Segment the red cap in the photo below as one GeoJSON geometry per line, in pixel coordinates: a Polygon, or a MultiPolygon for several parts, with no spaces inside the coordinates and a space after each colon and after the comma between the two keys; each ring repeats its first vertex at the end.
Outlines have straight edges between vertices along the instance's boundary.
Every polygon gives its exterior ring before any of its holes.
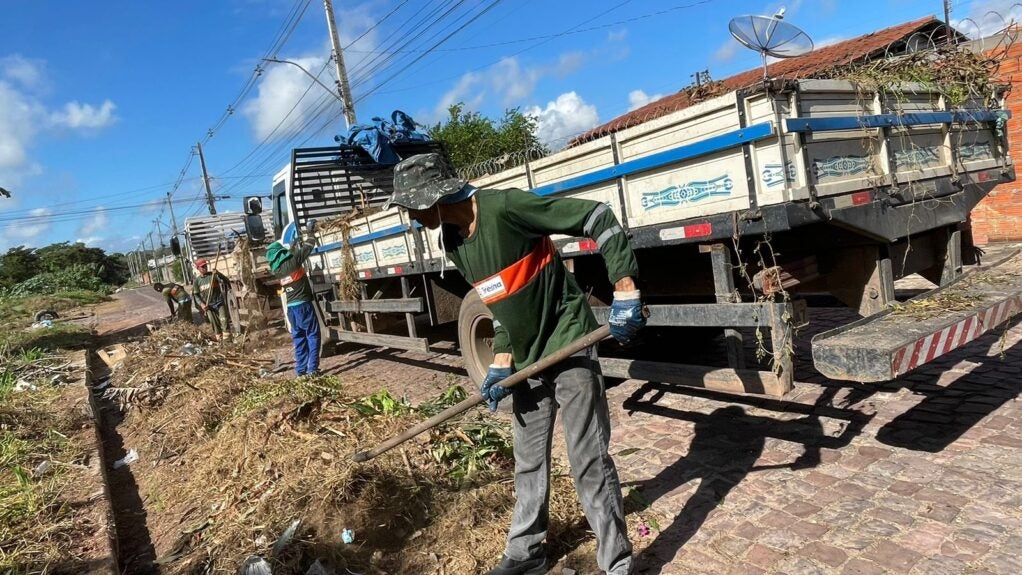
{"type": "Polygon", "coordinates": [[[204,258],[200,258],[195,261],[195,264],[196,268],[202,268],[207,266],[208,264],[207,260],[204,258]]]}

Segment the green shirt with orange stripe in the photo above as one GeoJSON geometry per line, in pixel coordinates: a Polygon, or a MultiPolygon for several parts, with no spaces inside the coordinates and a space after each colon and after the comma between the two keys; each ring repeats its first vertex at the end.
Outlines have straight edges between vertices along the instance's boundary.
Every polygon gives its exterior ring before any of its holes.
{"type": "Polygon", "coordinates": [[[611,284],[627,276],[637,277],[638,266],[625,234],[611,210],[604,204],[591,200],[543,197],[517,189],[501,190],[482,189],[474,195],[477,203],[475,232],[463,239],[455,226],[443,225],[444,247],[450,259],[462,273],[494,315],[494,353],[513,353],[515,365],[522,368],[554,352],[599,327],[584,293],[567,270],[549,238],[552,233],[594,239],[603,255],[611,284]]]}

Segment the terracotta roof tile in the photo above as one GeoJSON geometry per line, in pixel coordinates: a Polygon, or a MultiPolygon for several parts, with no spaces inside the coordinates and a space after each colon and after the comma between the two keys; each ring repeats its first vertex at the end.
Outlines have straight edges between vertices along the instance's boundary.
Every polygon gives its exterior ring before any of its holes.
{"type": "MultiPolygon", "coordinates": [[[[833,68],[845,65],[882,53],[893,43],[906,39],[916,32],[939,23],[933,16],[927,17],[819,48],[802,56],[776,61],[767,66],[770,77],[791,79],[811,77],[833,68]]],[[[578,136],[568,143],[571,147],[685,108],[693,104],[687,91],[682,90],[629,112],[578,136]]],[[[729,91],[750,87],[762,79],[762,68],[758,67],[721,80],[722,85],[729,91]]]]}

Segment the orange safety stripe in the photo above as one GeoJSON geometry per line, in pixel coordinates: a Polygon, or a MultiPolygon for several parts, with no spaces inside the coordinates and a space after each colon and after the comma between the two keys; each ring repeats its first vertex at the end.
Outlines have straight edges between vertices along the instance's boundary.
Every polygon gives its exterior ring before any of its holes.
{"type": "Polygon", "coordinates": [[[527,254],[522,258],[499,272],[473,285],[485,305],[497,302],[514,294],[539,275],[542,270],[553,261],[556,251],[550,238],[544,238],[527,254]]]}
{"type": "Polygon", "coordinates": [[[292,272],[287,276],[281,279],[280,284],[283,285],[288,285],[305,277],[305,268],[299,268],[292,272]]]}

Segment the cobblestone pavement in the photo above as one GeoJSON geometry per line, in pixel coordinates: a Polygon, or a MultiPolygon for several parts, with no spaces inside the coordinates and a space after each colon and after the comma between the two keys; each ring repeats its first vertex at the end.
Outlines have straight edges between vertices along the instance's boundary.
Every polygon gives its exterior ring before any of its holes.
{"type": "MultiPolygon", "coordinates": [[[[608,390],[613,420],[612,447],[626,491],[638,489],[660,526],[638,543],[640,572],[672,574],[816,574],[869,575],[884,573],[1022,575],[1022,404],[1017,400],[1022,386],[1022,326],[1016,322],[895,381],[881,385],[858,385],[828,380],[812,370],[808,342],[812,334],[855,319],[846,309],[811,310],[811,329],[799,334],[797,388],[783,399],[741,396],[639,381],[627,381],[608,390]]],[[[430,356],[386,350],[361,350],[325,360],[324,368],[348,378],[364,378],[417,400],[432,396],[455,381],[469,385],[456,355],[438,353],[430,356]]]]}
{"type": "MultiPolygon", "coordinates": [[[[824,574],[868,575],[880,573],[1018,575],[1022,570],[1022,404],[1018,400],[1022,367],[1022,325],[992,334],[894,382],[882,385],[855,385],[827,380],[812,370],[805,341],[800,342],[796,390],[781,400],[733,396],[652,383],[630,382],[609,391],[614,411],[613,451],[640,450],[617,458],[625,485],[640,488],[662,521],[639,563],[647,573],[824,574]]],[[[852,319],[841,310],[826,310],[810,314],[817,329],[852,319]]]]}

